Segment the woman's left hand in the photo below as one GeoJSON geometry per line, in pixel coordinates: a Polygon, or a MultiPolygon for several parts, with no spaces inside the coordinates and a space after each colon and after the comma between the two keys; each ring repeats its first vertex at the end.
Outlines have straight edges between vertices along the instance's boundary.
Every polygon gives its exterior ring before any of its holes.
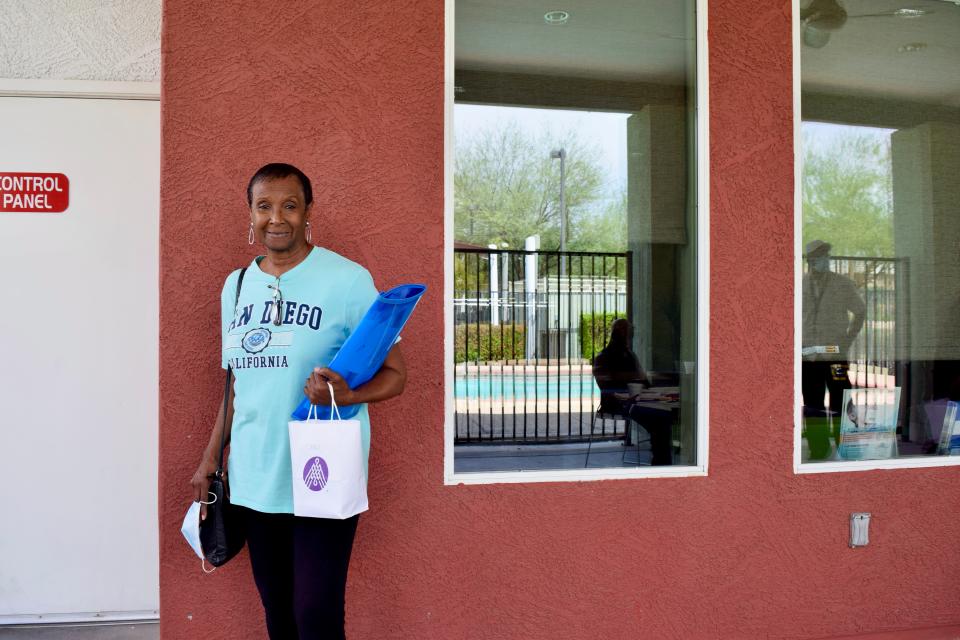
{"type": "Polygon", "coordinates": [[[339,407],[354,404],[354,393],[340,374],[328,368],[316,368],[307,380],[304,389],[304,393],[310,400],[311,404],[326,406],[331,404],[330,392],[327,383],[333,387],[334,397],[339,407]]]}

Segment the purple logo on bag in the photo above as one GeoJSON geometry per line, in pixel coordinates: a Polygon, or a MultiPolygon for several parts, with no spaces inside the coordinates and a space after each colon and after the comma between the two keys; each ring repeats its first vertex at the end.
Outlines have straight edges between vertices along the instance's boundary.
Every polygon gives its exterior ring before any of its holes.
{"type": "Polygon", "coordinates": [[[324,488],[328,480],[328,466],[323,458],[317,456],[308,460],[303,471],[303,480],[308,489],[315,491],[319,491],[324,488]]]}

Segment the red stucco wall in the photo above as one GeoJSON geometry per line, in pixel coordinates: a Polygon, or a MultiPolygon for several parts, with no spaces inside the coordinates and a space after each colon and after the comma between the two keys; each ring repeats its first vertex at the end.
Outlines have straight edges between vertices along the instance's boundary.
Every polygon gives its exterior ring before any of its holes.
{"type": "Polygon", "coordinates": [[[163,148],[161,250],[161,629],[164,638],[262,638],[261,613],[245,557],[206,577],[178,532],[189,497],[188,484],[215,413],[222,376],[218,367],[218,292],[226,272],[249,260],[243,191],[247,178],[262,162],[281,160],[299,164],[317,183],[315,239],[367,265],[381,286],[414,279],[432,287],[404,336],[411,381],[405,397],[373,409],[372,509],[361,521],[348,590],[348,633],[354,638],[808,638],[960,622],[956,590],[959,558],[957,468],[796,476],[792,472],[792,194],[790,2],[782,0],[714,0],[710,3],[711,179],[711,383],[709,478],[451,487],[443,486],[442,267],[443,2],[294,1],[278,4],[230,1],[215,4],[165,0],[163,36],[163,148]],[[846,546],[848,514],[862,509],[874,513],[871,547],[852,551],[846,546]]]}

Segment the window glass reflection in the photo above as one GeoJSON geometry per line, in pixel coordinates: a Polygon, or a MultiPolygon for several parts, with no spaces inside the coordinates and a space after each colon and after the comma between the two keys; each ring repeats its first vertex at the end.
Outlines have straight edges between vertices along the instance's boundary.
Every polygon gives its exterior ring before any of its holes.
{"type": "Polygon", "coordinates": [[[460,0],[456,1],[454,233],[454,335],[455,471],[462,472],[696,465],[696,300],[695,51],[693,2],[647,0],[626,4],[606,0],[563,11],[563,20],[536,4],[460,0]]]}
{"type": "Polygon", "coordinates": [[[942,0],[919,0],[909,8],[881,0],[815,0],[801,5],[803,265],[801,313],[802,453],[803,462],[881,459],[960,454],[960,427],[955,420],[960,393],[960,254],[960,116],[960,5],[942,0]]]}

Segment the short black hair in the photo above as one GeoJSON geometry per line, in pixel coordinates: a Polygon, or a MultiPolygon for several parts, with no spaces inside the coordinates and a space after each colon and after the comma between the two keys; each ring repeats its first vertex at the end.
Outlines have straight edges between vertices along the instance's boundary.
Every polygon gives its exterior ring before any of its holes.
{"type": "Polygon", "coordinates": [[[258,182],[267,180],[280,179],[293,175],[297,177],[301,184],[305,199],[305,206],[309,206],[312,202],[313,198],[311,182],[307,176],[300,170],[292,165],[284,163],[270,163],[260,168],[251,178],[247,187],[247,194],[248,206],[252,206],[252,187],[258,182]]]}

